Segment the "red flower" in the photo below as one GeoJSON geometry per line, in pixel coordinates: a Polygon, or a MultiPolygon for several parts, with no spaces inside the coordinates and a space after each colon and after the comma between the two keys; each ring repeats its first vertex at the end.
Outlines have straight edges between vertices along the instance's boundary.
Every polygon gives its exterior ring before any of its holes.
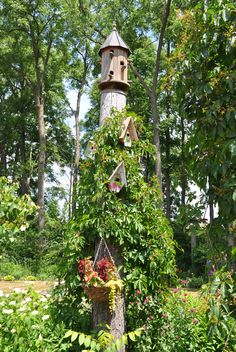
{"type": "Polygon", "coordinates": [[[167,314],[166,313],[162,313],[162,317],[165,318],[167,318],[167,314]]]}
{"type": "Polygon", "coordinates": [[[136,292],[137,295],[141,295],[141,291],[137,289],[136,292]]]}

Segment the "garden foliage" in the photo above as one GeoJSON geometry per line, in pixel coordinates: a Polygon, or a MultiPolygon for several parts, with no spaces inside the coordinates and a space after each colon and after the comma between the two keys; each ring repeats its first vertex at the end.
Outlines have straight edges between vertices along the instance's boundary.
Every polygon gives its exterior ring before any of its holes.
{"type": "Polygon", "coordinates": [[[50,307],[52,303],[52,298],[46,292],[38,293],[32,290],[25,291],[15,288],[13,293],[5,294],[0,290],[0,342],[1,352],[40,352],[44,351],[51,352],[57,352],[68,351],[71,343],[65,340],[64,337],[66,331],[63,323],[55,322],[52,317],[50,311],[50,307]]]}
{"type": "MultiPolygon", "coordinates": [[[[125,291],[127,297],[134,293],[137,288],[147,295],[151,295],[156,291],[168,286],[175,273],[175,251],[172,231],[162,209],[162,201],[156,177],[147,183],[144,178],[142,163],[147,157],[151,159],[154,153],[153,145],[143,140],[144,128],[139,118],[132,116],[135,120],[140,138],[139,141],[133,143],[131,148],[124,148],[119,143],[119,137],[122,121],[127,117],[123,114],[116,114],[112,118],[108,118],[105,124],[94,133],[94,141],[96,145],[96,150],[93,156],[82,161],[80,166],[81,174],[78,190],[78,209],[74,218],[71,222],[69,231],[65,240],[64,255],[62,262],[62,276],[65,281],[66,295],[77,295],[71,300],[79,300],[78,292],[82,292],[80,288],[82,284],[76,268],[76,263],[81,259],[89,255],[94,255],[94,243],[96,238],[100,236],[120,247],[122,252],[123,262],[122,268],[125,291]],[[123,188],[119,194],[109,191],[108,185],[110,175],[121,161],[124,161],[126,171],[127,187],[123,188]]],[[[142,315],[139,325],[133,326],[132,331],[143,325],[147,318],[142,315]]]]}

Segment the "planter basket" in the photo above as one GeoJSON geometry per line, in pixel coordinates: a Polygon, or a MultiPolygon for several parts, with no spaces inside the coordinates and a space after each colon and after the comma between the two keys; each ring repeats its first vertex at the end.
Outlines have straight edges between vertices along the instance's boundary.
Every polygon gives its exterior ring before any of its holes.
{"type": "Polygon", "coordinates": [[[109,296],[110,288],[106,287],[98,287],[92,286],[90,287],[86,287],[85,286],[84,291],[86,294],[92,301],[97,302],[102,302],[109,301],[109,296]]]}

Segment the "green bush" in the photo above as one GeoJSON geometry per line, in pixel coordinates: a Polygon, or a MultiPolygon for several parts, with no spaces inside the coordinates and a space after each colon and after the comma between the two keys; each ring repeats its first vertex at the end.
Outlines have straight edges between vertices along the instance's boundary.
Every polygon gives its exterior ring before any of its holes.
{"type": "Polygon", "coordinates": [[[15,277],[11,275],[7,275],[3,277],[3,280],[6,281],[14,281],[15,279],[15,277]]]}
{"type": "Polygon", "coordinates": [[[35,281],[39,279],[35,276],[31,275],[30,275],[26,277],[25,276],[24,280],[29,281],[35,281]]]}
{"type": "Polygon", "coordinates": [[[2,257],[0,260],[0,278],[10,275],[14,276],[15,279],[18,280],[26,276],[29,276],[31,273],[31,271],[26,267],[24,265],[20,264],[10,261],[6,258],[2,257]]]}
{"type": "Polygon", "coordinates": [[[208,301],[208,306],[206,314],[207,321],[207,331],[208,339],[216,341],[217,347],[217,351],[229,352],[236,351],[236,319],[235,321],[236,313],[236,283],[235,279],[236,275],[231,272],[226,271],[222,270],[215,272],[211,282],[203,287],[202,294],[208,301]]]}
{"type": "Polygon", "coordinates": [[[71,343],[65,340],[64,338],[66,331],[63,323],[54,322],[50,308],[53,303],[52,298],[48,295],[43,295],[32,290],[24,291],[16,288],[13,293],[5,295],[0,291],[0,327],[0,341],[1,351],[8,352],[24,352],[28,351],[37,352],[47,351],[48,352],[57,352],[68,351],[71,343]]]}

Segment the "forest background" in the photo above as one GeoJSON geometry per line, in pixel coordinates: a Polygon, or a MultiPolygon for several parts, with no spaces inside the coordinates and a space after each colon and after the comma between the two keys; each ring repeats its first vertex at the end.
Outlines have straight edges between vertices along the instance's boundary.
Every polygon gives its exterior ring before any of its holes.
{"type": "MultiPolygon", "coordinates": [[[[32,274],[42,278],[56,277],[58,257],[68,222],[77,211],[76,186],[80,178],[80,163],[84,158],[85,146],[98,126],[100,109],[100,95],[97,85],[101,68],[98,55],[99,47],[112,29],[112,21],[116,21],[117,29],[132,51],[129,67],[129,77],[132,81],[128,95],[127,110],[141,116],[145,127],[140,138],[147,139],[156,146],[156,162],[151,161],[147,155],[142,161],[146,183],[156,174],[163,193],[163,207],[174,231],[174,237],[177,242],[177,265],[180,276],[189,280],[190,285],[198,287],[206,281],[210,269],[226,265],[230,268],[234,267],[234,243],[236,226],[236,156],[235,81],[235,57],[236,35],[234,26],[235,8],[232,1],[225,0],[185,1],[149,1],[143,0],[128,2],[121,0],[111,1],[39,0],[35,1],[1,0],[0,5],[0,160],[0,175],[19,184],[18,195],[29,195],[38,207],[27,224],[17,226],[12,219],[16,217],[18,206],[16,198],[10,196],[9,183],[3,178],[1,182],[1,196],[8,194],[11,204],[11,217],[0,232],[1,250],[1,276],[12,274],[16,278],[32,274]],[[91,106],[83,120],[80,119],[81,109],[81,98],[83,94],[89,95],[91,106]],[[60,177],[66,169],[70,174],[68,190],[60,185],[60,177]],[[76,93],[76,108],[72,109],[68,100],[68,93],[71,89],[76,93]],[[68,119],[74,117],[75,130],[68,126],[68,119]],[[195,194],[196,185],[200,190],[200,196],[195,194]],[[206,218],[207,208],[210,216],[206,218]]],[[[0,210],[4,212],[3,202],[0,210]]]]}

